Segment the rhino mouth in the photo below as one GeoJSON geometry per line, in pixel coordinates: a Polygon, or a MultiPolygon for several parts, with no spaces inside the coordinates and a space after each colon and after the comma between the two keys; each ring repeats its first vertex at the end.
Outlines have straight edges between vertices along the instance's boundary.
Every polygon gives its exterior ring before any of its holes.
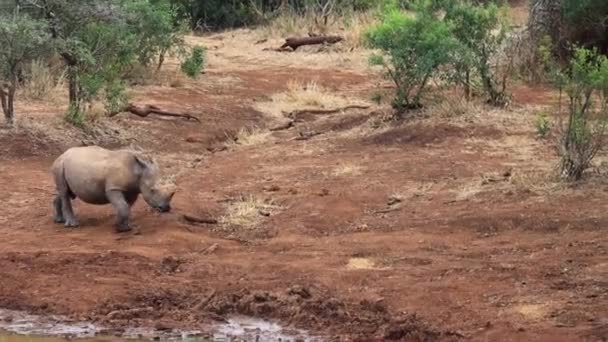
{"type": "Polygon", "coordinates": [[[159,212],[163,213],[170,212],[171,208],[170,205],[158,205],[160,206],[155,206],[154,209],[159,212]]]}

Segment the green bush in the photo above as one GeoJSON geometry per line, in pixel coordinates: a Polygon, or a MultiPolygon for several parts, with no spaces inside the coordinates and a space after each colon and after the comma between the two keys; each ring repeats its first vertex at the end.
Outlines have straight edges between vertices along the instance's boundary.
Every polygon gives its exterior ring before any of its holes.
{"type": "Polygon", "coordinates": [[[16,14],[14,15],[0,15],[0,105],[4,114],[7,125],[12,127],[14,118],[14,104],[19,75],[22,75],[25,65],[38,57],[42,56],[49,44],[50,35],[47,31],[48,27],[45,23],[37,21],[26,15],[22,14],[16,14]],[[3,83],[7,83],[6,91],[3,83]]]}
{"type": "Polygon", "coordinates": [[[382,14],[381,22],[366,33],[366,40],[372,48],[380,49],[382,54],[373,55],[370,59],[371,64],[380,65],[384,68],[386,75],[396,85],[396,94],[392,104],[395,109],[400,113],[408,109],[422,108],[422,98],[427,88],[428,82],[438,71],[441,66],[451,62],[453,53],[457,46],[457,41],[453,38],[450,26],[436,16],[429,1],[419,1],[416,6],[416,14],[405,13],[395,6],[387,6],[382,14]]]}
{"type": "Polygon", "coordinates": [[[506,90],[510,70],[503,70],[502,65],[509,65],[509,56],[499,56],[500,50],[506,39],[506,24],[504,20],[505,16],[501,14],[498,6],[492,3],[484,5],[477,5],[467,0],[444,0],[439,2],[446,13],[444,20],[449,23],[453,33],[460,45],[455,56],[453,71],[450,76],[452,80],[464,87],[466,98],[470,98],[475,79],[479,78],[483,90],[487,97],[489,103],[496,106],[504,106],[508,101],[509,95],[506,90]]]}
{"type": "Polygon", "coordinates": [[[204,68],[205,61],[206,51],[204,47],[197,46],[192,49],[191,54],[186,60],[184,60],[181,66],[181,70],[188,76],[195,79],[200,75],[204,68]]]}
{"type": "Polygon", "coordinates": [[[604,0],[563,0],[562,8],[565,25],[564,34],[570,42],[587,47],[596,47],[605,54],[608,54],[608,1],[604,0]]]}
{"type": "Polygon", "coordinates": [[[597,49],[575,48],[574,55],[567,69],[562,71],[554,71],[553,76],[554,80],[560,88],[566,92],[568,100],[568,120],[561,128],[559,151],[561,159],[560,168],[562,178],[566,180],[578,180],[582,177],[585,170],[589,168],[593,159],[602,146],[606,125],[608,121],[608,57],[600,54],[597,49]]]}
{"type": "Polygon", "coordinates": [[[537,117],[535,123],[536,130],[539,137],[544,139],[545,138],[546,138],[550,130],[550,125],[548,117],[546,113],[540,113],[537,117]]]}

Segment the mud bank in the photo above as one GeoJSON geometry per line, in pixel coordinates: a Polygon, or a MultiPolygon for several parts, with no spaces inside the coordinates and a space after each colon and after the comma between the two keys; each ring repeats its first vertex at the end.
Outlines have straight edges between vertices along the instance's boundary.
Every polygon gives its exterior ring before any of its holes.
{"type": "Polygon", "coordinates": [[[61,316],[44,316],[32,315],[22,312],[0,309],[0,342],[57,342],[75,339],[92,342],[97,341],[125,341],[129,339],[162,340],[175,340],[191,342],[206,341],[255,341],[259,340],[270,341],[321,341],[321,337],[313,337],[307,332],[303,330],[293,330],[287,329],[274,322],[243,316],[235,316],[228,319],[225,323],[203,327],[199,330],[178,330],[160,331],[156,329],[147,327],[133,327],[119,331],[87,322],[77,322],[61,316]]]}

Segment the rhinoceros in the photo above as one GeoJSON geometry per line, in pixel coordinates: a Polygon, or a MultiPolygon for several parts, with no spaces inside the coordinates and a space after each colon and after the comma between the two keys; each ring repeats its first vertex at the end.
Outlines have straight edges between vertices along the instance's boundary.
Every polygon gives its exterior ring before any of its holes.
{"type": "Polygon", "coordinates": [[[159,212],[167,212],[171,210],[170,204],[175,192],[175,186],[161,178],[158,165],[152,160],[132,151],[124,150],[110,150],[97,146],[72,147],[67,150],[55,160],[52,166],[52,172],[57,192],[53,202],[55,223],[64,223],[66,227],[75,227],[79,225],[72,208],[71,200],[78,198],[86,203],[97,205],[112,204],[116,210],[117,216],[116,231],[121,232],[130,231],[133,227],[129,222],[130,209],[141,194],[148,205],[159,212]]]}

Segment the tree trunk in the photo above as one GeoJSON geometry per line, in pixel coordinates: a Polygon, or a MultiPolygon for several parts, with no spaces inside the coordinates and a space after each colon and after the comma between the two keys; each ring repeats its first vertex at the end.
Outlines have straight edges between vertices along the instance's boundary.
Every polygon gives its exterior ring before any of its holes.
{"type": "Polygon", "coordinates": [[[79,109],[80,105],[79,89],[78,78],[75,68],[72,66],[68,66],[68,80],[69,100],[69,104],[71,108],[79,109]]]}
{"type": "Polygon", "coordinates": [[[0,84],[0,103],[5,117],[6,123],[10,125],[9,119],[8,104],[8,95],[3,86],[3,85],[0,84]]]}
{"type": "Polygon", "coordinates": [[[158,58],[157,71],[158,72],[160,71],[163,65],[164,64],[166,51],[164,50],[163,49],[160,53],[158,58]]]}
{"type": "Polygon", "coordinates": [[[563,0],[532,0],[530,6],[529,15],[528,28],[533,46],[538,46],[538,44],[543,37],[548,36],[551,38],[556,56],[562,56],[561,41],[562,43],[562,6],[563,0]]]}
{"type": "Polygon", "coordinates": [[[8,110],[6,114],[6,118],[8,126],[12,126],[12,125],[14,121],[14,101],[16,90],[17,85],[17,81],[16,76],[14,76],[9,86],[8,93],[7,104],[8,110]]]}

